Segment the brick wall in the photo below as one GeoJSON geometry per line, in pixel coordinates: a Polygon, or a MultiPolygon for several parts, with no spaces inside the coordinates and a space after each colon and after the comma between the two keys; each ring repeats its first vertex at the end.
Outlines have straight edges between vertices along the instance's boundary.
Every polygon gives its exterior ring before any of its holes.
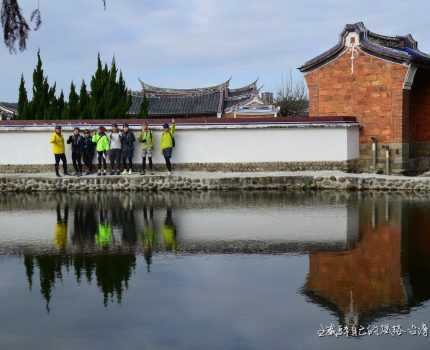
{"type": "Polygon", "coordinates": [[[351,55],[348,51],[329,63],[306,74],[305,78],[309,89],[310,106],[309,111],[310,116],[326,116],[349,115],[356,116],[362,127],[360,135],[360,143],[370,143],[370,137],[375,136],[380,143],[402,143],[407,142],[408,129],[407,114],[407,101],[404,97],[403,84],[407,71],[406,66],[377,58],[358,50],[353,62],[353,73],[351,55]]]}
{"type": "Polygon", "coordinates": [[[430,77],[427,70],[419,70],[416,74],[411,92],[411,132],[413,141],[420,142],[430,142],[430,77]]]}

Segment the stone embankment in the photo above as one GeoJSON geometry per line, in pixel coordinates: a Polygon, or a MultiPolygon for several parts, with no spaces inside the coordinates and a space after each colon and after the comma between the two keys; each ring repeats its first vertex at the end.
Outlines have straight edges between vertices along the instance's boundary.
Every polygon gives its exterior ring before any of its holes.
{"type": "Polygon", "coordinates": [[[172,176],[168,176],[161,173],[145,176],[136,175],[126,176],[103,176],[67,177],[57,178],[50,174],[6,174],[0,175],[0,192],[30,192],[45,191],[49,192],[56,191],[65,192],[88,191],[196,191],[219,190],[336,190],[359,191],[430,191],[430,178],[420,177],[390,176],[370,174],[352,174],[335,171],[327,171],[315,172],[305,171],[303,172],[279,172],[229,173],[183,172],[176,173],[172,176]]]}

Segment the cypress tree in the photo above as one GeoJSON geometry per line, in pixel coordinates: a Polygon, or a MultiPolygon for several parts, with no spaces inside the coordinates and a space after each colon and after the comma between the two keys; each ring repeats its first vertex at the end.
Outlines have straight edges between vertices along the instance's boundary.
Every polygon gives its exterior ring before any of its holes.
{"type": "Polygon", "coordinates": [[[84,119],[88,118],[90,114],[89,107],[89,103],[90,103],[86,85],[84,80],[82,80],[80,91],[79,100],[79,106],[80,116],[83,120],[84,119]]]}
{"type": "Polygon", "coordinates": [[[103,79],[103,69],[100,54],[98,54],[97,65],[97,69],[94,75],[92,76],[90,85],[91,87],[91,99],[90,101],[91,117],[95,119],[102,118],[104,113],[103,106],[103,96],[104,92],[103,79]]]}
{"type": "Polygon", "coordinates": [[[23,74],[22,73],[19,89],[19,97],[18,101],[17,112],[18,114],[17,119],[26,119],[26,114],[28,110],[28,99],[27,92],[25,86],[25,82],[23,74]]]}
{"type": "Polygon", "coordinates": [[[45,103],[44,98],[47,81],[44,76],[43,65],[40,54],[40,49],[37,54],[37,64],[35,69],[33,73],[33,97],[31,103],[31,114],[29,119],[44,118],[44,112],[45,108],[44,103],[45,103]]]}
{"type": "Polygon", "coordinates": [[[72,80],[70,89],[68,107],[68,116],[72,119],[76,118],[80,118],[79,107],[79,96],[76,92],[76,89],[74,84],[72,80]]]}
{"type": "Polygon", "coordinates": [[[45,105],[45,119],[60,119],[61,117],[58,113],[57,103],[56,92],[56,82],[51,88],[50,86],[48,91],[47,98],[47,102],[45,105]]]}
{"type": "Polygon", "coordinates": [[[57,102],[57,111],[58,117],[59,119],[63,119],[65,116],[65,107],[64,94],[62,89],[61,92],[57,102]]]}

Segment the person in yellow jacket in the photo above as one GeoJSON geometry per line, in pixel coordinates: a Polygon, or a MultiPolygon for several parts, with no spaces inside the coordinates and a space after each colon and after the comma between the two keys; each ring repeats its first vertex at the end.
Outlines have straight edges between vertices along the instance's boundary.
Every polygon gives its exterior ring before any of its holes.
{"type": "Polygon", "coordinates": [[[172,209],[169,207],[166,212],[166,216],[164,224],[162,227],[162,234],[164,242],[165,250],[170,251],[176,252],[177,248],[176,229],[176,227],[173,221],[172,214],[172,209]]]}
{"type": "Polygon", "coordinates": [[[55,228],[54,236],[55,236],[54,240],[55,246],[59,249],[63,251],[66,249],[67,245],[68,217],[68,206],[66,205],[64,209],[64,214],[63,218],[61,215],[61,211],[60,204],[57,204],[56,212],[57,214],[57,220],[55,228]]]}
{"type": "Polygon", "coordinates": [[[160,142],[160,148],[164,157],[168,174],[171,175],[172,173],[172,169],[171,160],[173,148],[175,147],[175,143],[174,134],[176,130],[176,126],[174,118],[172,119],[172,123],[170,127],[166,122],[163,126],[163,131],[161,135],[160,142]]]}
{"type": "Polygon", "coordinates": [[[59,168],[60,160],[62,161],[64,175],[69,175],[67,169],[67,160],[65,154],[65,147],[64,138],[62,134],[62,130],[61,126],[56,126],[54,131],[51,135],[50,140],[52,147],[52,152],[55,158],[55,172],[57,177],[61,177],[59,172],[59,168]]]}

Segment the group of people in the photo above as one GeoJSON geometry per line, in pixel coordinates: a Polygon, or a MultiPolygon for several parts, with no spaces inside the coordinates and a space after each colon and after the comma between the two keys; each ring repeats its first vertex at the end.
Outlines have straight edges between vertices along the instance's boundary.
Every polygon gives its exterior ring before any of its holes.
{"type": "MultiPolygon", "coordinates": [[[[133,164],[134,150],[136,141],[142,144],[142,167],[141,174],[145,176],[147,160],[148,158],[149,168],[152,174],[153,168],[152,158],[154,147],[154,141],[153,132],[146,121],[142,124],[142,129],[137,138],[130,129],[128,124],[124,124],[122,130],[119,129],[117,124],[113,124],[110,133],[101,125],[96,132],[91,133],[88,129],[84,130],[83,135],[78,127],[74,128],[73,133],[67,140],[67,144],[71,144],[72,161],[76,176],[83,176],[85,167],[86,175],[93,174],[93,161],[96,154],[98,162],[98,176],[107,175],[107,160],[109,157],[110,163],[110,175],[131,175],[133,171],[133,164]]],[[[61,126],[56,126],[54,131],[50,139],[55,160],[55,172],[57,177],[62,177],[59,170],[60,162],[62,162],[64,175],[69,175],[67,168],[67,159],[65,153],[65,142],[61,126]]],[[[172,173],[171,157],[175,143],[174,135],[176,128],[175,120],[172,119],[171,125],[164,123],[160,141],[160,149],[165,160],[166,167],[169,175],[172,173]]]]}

